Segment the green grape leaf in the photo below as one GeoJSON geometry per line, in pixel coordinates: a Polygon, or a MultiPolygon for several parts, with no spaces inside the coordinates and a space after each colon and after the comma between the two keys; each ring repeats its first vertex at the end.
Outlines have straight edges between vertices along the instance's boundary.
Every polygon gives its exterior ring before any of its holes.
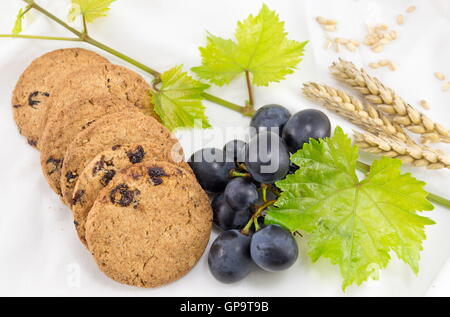
{"type": "Polygon", "coordinates": [[[423,248],[421,243],[426,239],[425,226],[435,224],[431,219],[421,216],[416,212],[432,210],[434,206],[426,199],[428,194],[422,187],[426,184],[409,175],[401,173],[401,161],[397,159],[383,158],[375,161],[365,179],[359,180],[356,171],[358,148],[351,143],[351,139],[338,126],[333,137],[320,140],[312,140],[291,157],[292,162],[299,166],[299,171],[276,184],[283,192],[274,206],[267,211],[266,222],[278,224],[292,231],[305,231],[308,236],[308,253],[314,262],[323,257],[329,259],[332,264],[339,266],[343,279],[343,290],[353,284],[359,285],[370,278],[376,279],[378,271],[386,267],[390,260],[390,254],[393,250],[398,258],[406,262],[417,275],[419,268],[420,253],[423,248]]]}
{"type": "Polygon", "coordinates": [[[203,99],[203,92],[210,86],[195,80],[182,70],[182,66],[177,66],[163,73],[160,77],[161,81],[160,88],[151,91],[151,96],[155,111],[159,116],[165,126],[171,130],[179,128],[187,128],[198,127],[207,128],[211,127],[205,114],[205,109],[202,103],[203,99]]]}
{"type": "Polygon", "coordinates": [[[110,6],[115,0],[72,0],[72,6],[69,12],[68,19],[71,23],[79,16],[84,16],[87,22],[91,23],[98,18],[106,16],[106,13],[110,10],[110,6]]]}
{"type": "Polygon", "coordinates": [[[286,75],[291,74],[300,62],[307,42],[299,42],[288,39],[284,26],[284,22],[280,21],[279,17],[276,12],[264,5],[257,16],[250,15],[246,20],[239,22],[235,34],[236,41],[225,39],[208,34],[206,46],[200,48],[202,59],[202,65],[192,69],[199,77],[220,86],[230,83],[234,78],[244,72],[249,72],[252,76],[252,83],[258,86],[267,86],[272,82],[278,82],[284,79],[286,75]]]}
{"type": "Polygon", "coordinates": [[[21,33],[22,31],[22,23],[24,15],[24,13],[23,9],[20,9],[17,16],[12,32],[12,34],[14,34],[16,35],[21,33]]]}

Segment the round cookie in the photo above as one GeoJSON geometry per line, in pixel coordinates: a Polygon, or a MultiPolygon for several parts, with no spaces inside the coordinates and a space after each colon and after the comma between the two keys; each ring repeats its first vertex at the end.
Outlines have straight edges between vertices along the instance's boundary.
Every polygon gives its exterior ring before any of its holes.
{"type": "Polygon", "coordinates": [[[78,133],[84,130],[90,125],[100,118],[106,115],[123,111],[137,111],[133,104],[125,99],[112,96],[105,96],[103,97],[80,100],[71,105],[60,110],[55,115],[48,119],[44,132],[41,137],[40,145],[41,155],[41,163],[42,169],[47,180],[51,187],[57,194],[61,195],[60,181],[61,177],[61,167],[65,153],[69,144],[72,142],[78,133]]]}
{"type": "Polygon", "coordinates": [[[87,66],[67,76],[59,85],[57,91],[49,99],[50,106],[47,109],[47,120],[51,120],[61,109],[66,109],[76,102],[101,96],[111,96],[127,100],[137,108],[156,118],[149,94],[150,87],[146,81],[140,75],[133,71],[122,66],[111,64],[99,64],[87,66]]]}
{"type": "Polygon", "coordinates": [[[41,134],[44,128],[45,117],[49,102],[49,98],[55,94],[55,89],[58,85],[67,75],[76,71],[86,65],[92,65],[102,63],[109,63],[107,59],[93,52],[79,48],[70,48],[68,49],[61,49],[47,53],[33,61],[26,69],[19,79],[14,90],[12,100],[14,118],[21,134],[27,138],[29,144],[39,148],[39,142],[41,134]]]}
{"type": "Polygon", "coordinates": [[[180,167],[191,174],[190,166],[182,160],[182,151],[178,158],[173,158],[171,153],[167,151],[167,148],[162,148],[157,146],[152,142],[142,142],[140,143],[128,144],[120,146],[115,146],[112,148],[102,152],[89,162],[79,177],[75,187],[72,199],[72,210],[75,224],[79,238],[86,246],[85,231],[85,225],[88,214],[100,192],[120,171],[132,165],[151,160],[171,162],[180,167]]]}
{"type": "Polygon", "coordinates": [[[99,153],[114,146],[119,146],[125,144],[143,142],[145,141],[154,143],[155,148],[164,149],[168,152],[174,149],[178,150],[181,148],[177,140],[171,137],[171,133],[155,119],[153,117],[137,112],[126,111],[108,115],[96,121],[86,129],[77,135],[77,136],[69,146],[66,152],[61,170],[61,178],[60,182],[61,190],[65,202],[70,206],[72,201],[73,191],[78,177],[90,161],[99,153]]]}
{"type": "Polygon", "coordinates": [[[120,283],[142,287],[157,287],[174,281],[185,275],[197,262],[207,246],[211,231],[212,213],[208,197],[191,174],[171,163],[154,161],[138,164],[120,172],[100,194],[90,212],[86,225],[86,236],[89,248],[100,269],[109,277],[120,283]]]}

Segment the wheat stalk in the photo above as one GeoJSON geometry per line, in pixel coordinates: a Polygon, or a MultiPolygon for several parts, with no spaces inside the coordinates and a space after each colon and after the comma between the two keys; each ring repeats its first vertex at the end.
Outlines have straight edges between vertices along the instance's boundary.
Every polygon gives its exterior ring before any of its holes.
{"type": "Polygon", "coordinates": [[[335,112],[353,123],[366,130],[375,132],[374,130],[385,133],[387,135],[392,135],[407,143],[413,143],[413,142],[400,125],[393,122],[386,116],[382,114],[370,104],[363,105],[359,99],[342,91],[329,86],[311,82],[304,85],[302,92],[307,98],[320,103],[330,110],[335,112]]]}
{"type": "Polygon", "coordinates": [[[445,168],[450,169],[450,157],[439,151],[431,149],[423,145],[411,144],[406,144],[394,137],[381,134],[376,135],[372,133],[368,132],[361,133],[361,132],[354,131],[354,139],[355,143],[362,151],[374,154],[382,155],[388,157],[401,159],[406,164],[417,167],[425,167],[429,169],[440,169],[445,168]]]}
{"type": "Polygon", "coordinates": [[[429,118],[408,104],[391,89],[386,87],[377,79],[367,74],[363,69],[358,70],[353,63],[340,59],[339,62],[334,63],[330,68],[333,75],[339,80],[347,84],[355,89],[363,95],[367,101],[376,106],[376,108],[382,112],[392,116],[392,120],[414,133],[421,135],[421,139],[423,143],[427,143],[431,142],[436,143],[441,142],[450,143],[450,132],[446,128],[439,124],[435,123],[429,118]]]}

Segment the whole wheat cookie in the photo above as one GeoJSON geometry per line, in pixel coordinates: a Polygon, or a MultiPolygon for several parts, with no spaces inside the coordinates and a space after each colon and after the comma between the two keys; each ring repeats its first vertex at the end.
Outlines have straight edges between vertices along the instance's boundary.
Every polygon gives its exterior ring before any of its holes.
{"type": "Polygon", "coordinates": [[[122,145],[123,146],[113,146],[112,148],[102,152],[89,162],[79,177],[75,187],[72,199],[72,210],[74,218],[74,223],[80,240],[86,245],[85,232],[85,225],[88,214],[94,203],[100,191],[109,184],[114,177],[122,170],[133,165],[148,161],[164,161],[171,162],[193,175],[188,164],[181,160],[183,156],[181,151],[179,158],[174,158],[164,145],[164,147],[155,146],[154,142],[147,141],[138,143],[122,145]]]}
{"type": "Polygon", "coordinates": [[[150,116],[137,112],[125,111],[105,116],[95,122],[83,131],[79,133],[72,143],[68,146],[61,169],[61,178],[60,182],[61,190],[65,202],[70,206],[72,202],[73,191],[79,176],[89,162],[98,154],[108,149],[130,143],[147,142],[152,142],[156,148],[163,149],[167,152],[181,149],[181,147],[176,139],[172,138],[170,131],[160,124],[157,120],[150,116]]]}
{"type": "Polygon", "coordinates": [[[33,61],[26,69],[19,79],[14,90],[12,100],[14,118],[21,134],[27,138],[29,144],[39,148],[39,140],[44,127],[46,112],[48,105],[49,98],[55,93],[55,87],[69,74],[75,72],[86,65],[103,64],[109,63],[107,59],[93,52],[79,48],[71,48],[67,49],[61,49],[47,53],[33,61]]]}
{"type": "Polygon", "coordinates": [[[57,194],[61,195],[60,181],[61,177],[61,168],[65,153],[69,144],[74,140],[77,134],[84,130],[100,118],[106,115],[124,111],[138,111],[130,101],[113,96],[105,96],[94,98],[77,101],[73,104],[61,109],[48,119],[44,132],[41,137],[40,145],[41,155],[41,164],[43,172],[47,180],[51,187],[57,194]]]}
{"type": "Polygon", "coordinates": [[[203,253],[210,237],[212,218],[212,213],[208,197],[194,178],[185,170],[170,163],[154,161],[135,165],[119,173],[99,195],[88,216],[86,227],[86,236],[89,248],[100,269],[109,277],[120,283],[141,287],[157,287],[174,281],[182,277],[195,265],[203,253]]]}
{"type": "Polygon", "coordinates": [[[49,106],[47,109],[47,120],[51,120],[61,109],[65,109],[76,102],[101,96],[111,96],[127,100],[137,108],[156,118],[149,94],[150,87],[146,81],[140,75],[133,71],[122,66],[111,64],[98,64],[84,67],[76,72],[67,75],[65,79],[61,81],[56,92],[49,98],[49,106]]]}

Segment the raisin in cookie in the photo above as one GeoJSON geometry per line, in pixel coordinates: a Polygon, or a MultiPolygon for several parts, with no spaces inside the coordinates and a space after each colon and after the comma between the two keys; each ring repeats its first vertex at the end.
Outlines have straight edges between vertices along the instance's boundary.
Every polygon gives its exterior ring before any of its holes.
{"type": "Polygon", "coordinates": [[[39,140],[44,127],[46,111],[49,104],[49,99],[56,91],[55,89],[62,80],[69,74],[75,72],[87,65],[104,64],[109,63],[108,60],[93,52],[79,48],[70,48],[68,49],[61,49],[50,52],[38,58],[31,63],[20,77],[13,93],[12,101],[14,117],[19,130],[27,139],[29,144],[39,148],[39,140]]]}
{"type": "Polygon", "coordinates": [[[169,163],[156,161],[138,164],[120,172],[99,195],[88,216],[86,227],[86,235],[88,246],[99,267],[107,276],[120,283],[141,287],[157,287],[174,281],[185,275],[197,262],[203,253],[210,237],[212,217],[212,213],[208,197],[192,175],[181,168],[169,163]]]}
{"type": "Polygon", "coordinates": [[[131,70],[121,66],[112,64],[98,64],[85,67],[74,73],[70,74],[60,83],[56,92],[49,97],[49,106],[47,110],[47,120],[51,120],[61,109],[65,109],[76,102],[101,96],[110,96],[128,100],[131,103],[137,108],[156,118],[150,99],[149,92],[150,87],[146,81],[138,74],[131,70]]]}
{"type": "Polygon", "coordinates": [[[106,115],[124,111],[138,111],[130,101],[112,96],[104,96],[101,97],[77,101],[73,104],[61,109],[47,120],[45,130],[41,137],[40,147],[41,153],[41,163],[42,169],[47,180],[51,187],[57,194],[61,195],[60,181],[61,175],[61,168],[64,156],[68,146],[74,139],[78,133],[84,130],[100,118],[106,115]]]}
{"type": "Polygon", "coordinates": [[[155,119],[153,117],[137,112],[126,111],[108,115],[96,121],[86,129],[77,135],[73,142],[69,145],[65,155],[61,170],[61,178],[60,183],[64,201],[70,206],[72,201],[73,191],[79,176],[86,166],[97,154],[114,146],[119,146],[125,144],[143,142],[152,142],[157,149],[164,149],[165,152],[169,152],[175,148],[179,149],[180,147],[177,140],[171,137],[171,133],[155,119]]]}
{"type": "Polygon", "coordinates": [[[72,208],[75,224],[79,238],[86,246],[85,231],[85,225],[88,214],[101,190],[110,183],[113,178],[122,170],[132,165],[150,160],[164,161],[171,162],[183,168],[188,172],[192,174],[189,165],[182,160],[183,156],[181,151],[178,157],[174,157],[165,147],[155,146],[154,142],[145,142],[115,146],[97,155],[85,168],[79,177],[75,187],[72,202],[72,208]]]}

